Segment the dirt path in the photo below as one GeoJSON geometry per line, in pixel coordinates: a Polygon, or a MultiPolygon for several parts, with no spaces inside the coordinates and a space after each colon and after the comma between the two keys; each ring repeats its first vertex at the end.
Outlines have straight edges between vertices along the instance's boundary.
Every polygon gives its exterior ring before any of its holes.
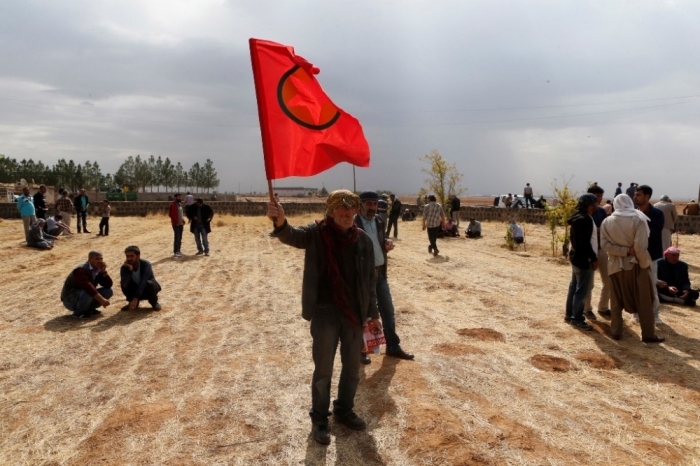
{"type": "MultiPolygon", "coordinates": [[[[610,340],[604,320],[591,333],[581,333],[562,323],[563,306],[570,266],[547,255],[548,235],[544,227],[525,225],[528,247],[512,252],[503,247],[504,224],[484,223],[485,238],[440,240],[441,259],[427,255],[427,240],[418,222],[399,223],[400,237],[389,261],[389,278],[397,314],[397,328],[405,348],[417,354],[414,363],[377,356],[363,370],[356,409],[370,424],[362,434],[332,424],[333,444],[324,449],[308,439],[311,368],[309,326],[299,315],[303,251],[287,248],[267,236],[269,222],[262,218],[221,218],[211,237],[212,257],[195,256],[193,236],[185,232],[184,259],[171,258],[172,232],[165,216],[143,218],[113,218],[111,236],[78,235],[62,240],[54,251],[42,252],[20,247],[21,221],[0,221],[0,247],[4,276],[0,291],[0,464],[120,465],[125,464],[336,464],[340,465],[511,464],[700,464],[697,410],[700,404],[700,317],[695,309],[663,305],[661,333],[669,338],[661,347],[639,343],[639,326],[629,325],[621,342],[610,340]],[[101,318],[81,322],[67,316],[57,298],[66,274],[94,248],[102,250],[113,278],[117,276],[124,246],[137,243],[162,284],[162,311],[119,312],[119,291],[101,318]]],[[[682,258],[691,264],[691,280],[700,284],[700,237],[682,236],[682,258]]],[[[312,218],[292,218],[297,226],[312,218]]]]}

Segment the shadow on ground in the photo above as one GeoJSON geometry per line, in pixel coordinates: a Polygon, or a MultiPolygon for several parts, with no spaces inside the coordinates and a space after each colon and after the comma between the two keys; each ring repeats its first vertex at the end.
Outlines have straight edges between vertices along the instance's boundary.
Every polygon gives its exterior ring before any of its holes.
{"type": "Polygon", "coordinates": [[[70,314],[56,317],[44,323],[44,329],[48,331],[62,333],[84,329],[89,329],[94,332],[103,332],[115,326],[124,325],[128,325],[136,321],[149,318],[157,311],[153,311],[149,308],[140,308],[131,312],[118,312],[107,317],[102,314],[88,319],[80,319],[70,314]]]}

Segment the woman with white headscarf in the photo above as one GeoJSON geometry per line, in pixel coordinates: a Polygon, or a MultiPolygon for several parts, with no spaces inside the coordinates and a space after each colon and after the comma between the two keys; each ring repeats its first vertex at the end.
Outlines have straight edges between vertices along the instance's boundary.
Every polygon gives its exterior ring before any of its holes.
{"type": "Polygon", "coordinates": [[[631,198],[625,194],[620,194],[614,200],[615,211],[602,222],[601,229],[601,246],[608,254],[608,270],[612,283],[611,308],[611,334],[614,339],[621,339],[623,330],[622,313],[623,307],[627,312],[638,313],[643,342],[654,343],[662,342],[665,338],[655,335],[653,308],[654,297],[652,280],[650,274],[651,258],[647,250],[649,233],[648,217],[635,208],[631,198]]]}

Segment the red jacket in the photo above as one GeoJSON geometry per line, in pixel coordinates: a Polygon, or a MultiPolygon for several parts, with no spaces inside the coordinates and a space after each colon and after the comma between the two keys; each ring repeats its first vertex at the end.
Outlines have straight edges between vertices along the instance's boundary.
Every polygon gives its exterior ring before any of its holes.
{"type": "MultiPolygon", "coordinates": [[[[176,226],[180,225],[178,222],[178,203],[177,201],[173,201],[170,206],[169,211],[169,216],[171,220],[171,225],[176,226]]],[[[186,224],[185,223],[184,208],[183,210],[183,221],[182,225],[186,224]]]]}

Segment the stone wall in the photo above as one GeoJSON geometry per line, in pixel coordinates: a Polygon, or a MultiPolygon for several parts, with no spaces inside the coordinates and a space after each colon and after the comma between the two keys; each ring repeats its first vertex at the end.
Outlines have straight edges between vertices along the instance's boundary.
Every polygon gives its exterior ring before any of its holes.
{"type": "MultiPolygon", "coordinates": [[[[471,207],[461,207],[460,220],[467,221],[471,216],[480,221],[508,222],[512,218],[521,223],[530,223],[543,224],[547,221],[544,212],[540,210],[522,209],[513,210],[493,207],[471,207]]],[[[151,201],[122,202],[112,201],[111,216],[144,216],[150,213],[167,214],[170,205],[170,201],[151,201]]],[[[240,216],[265,216],[267,211],[266,203],[260,202],[211,201],[207,202],[217,214],[228,214],[240,216]]],[[[325,210],[325,202],[282,202],[287,215],[314,214],[322,215],[325,210]]],[[[700,216],[687,216],[679,215],[675,226],[679,231],[689,234],[695,234],[700,233],[700,216]]],[[[14,203],[0,203],[0,218],[19,218],[19,214],[14,203]]],[[[90,215],[99,216],[100,212],[100,203],[93,203],[91,207],[90,215]]],[[[413,204],[404,204],[404,207],[420,216],[420,208],[413,204]]],[[[51,203],[49,212],[55,212],[51,203]]]]}

